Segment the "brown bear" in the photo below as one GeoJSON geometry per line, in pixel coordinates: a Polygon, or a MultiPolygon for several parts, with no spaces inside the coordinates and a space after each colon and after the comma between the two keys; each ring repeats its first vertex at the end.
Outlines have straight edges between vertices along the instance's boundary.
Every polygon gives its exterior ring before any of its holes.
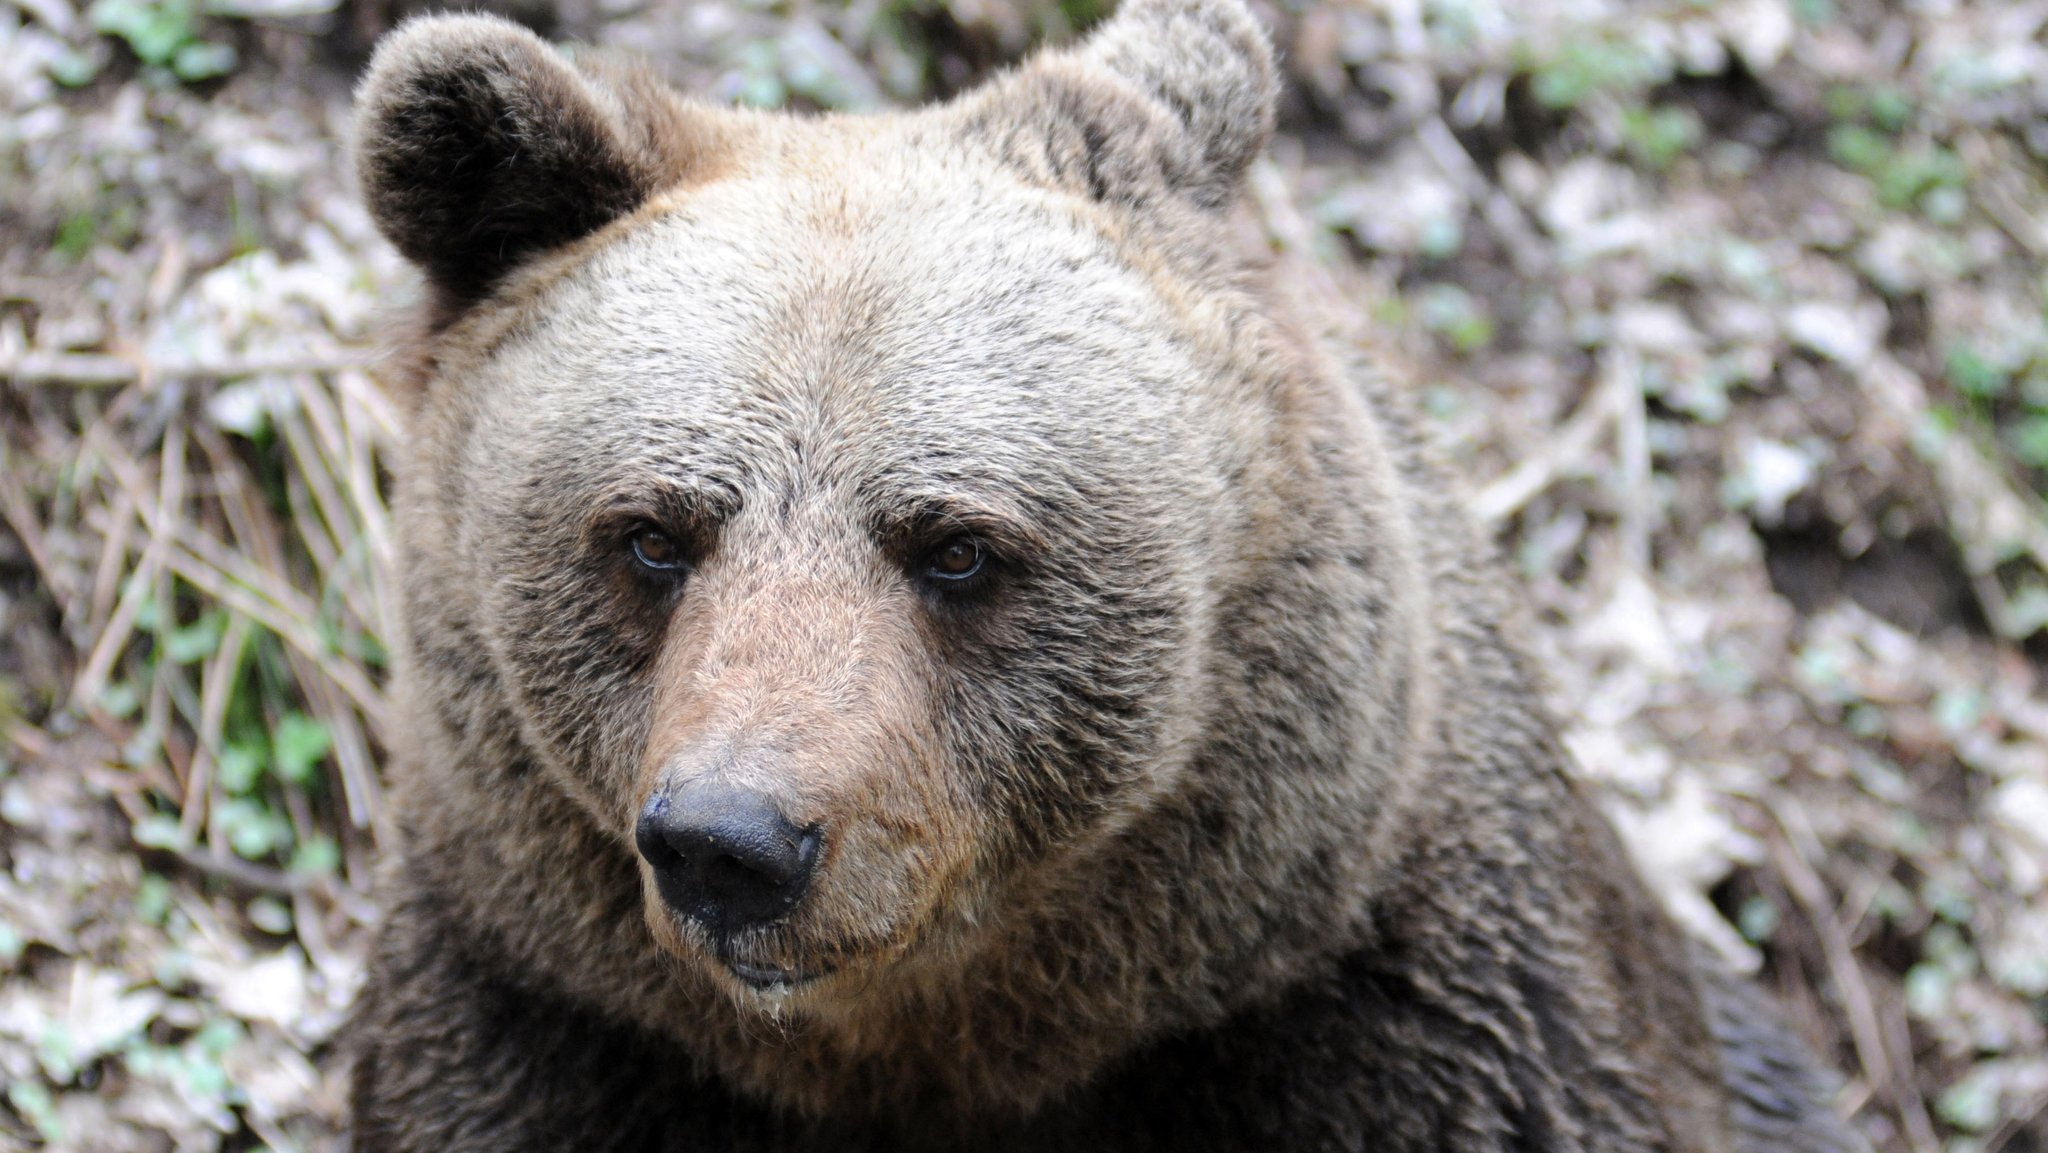
{"type": "Polygon", "coordinates": [[[1647,894],[1569,769],[1515,633],[1513,598],[1381,373],[1307,324],[1233,221],[1247,169],[1272,131],[1277,82],[1269,45],[1240,0],[1133,0],[1097,33],[942,106],[895,115],[798,117],[701,107],[617,59],[564,55],[508,23],[473,16],[412,21],[383,43],[360,90],[356,160],[372,213],[427,285],[401,372],[413,422],[397,495],[404,554],[403,740],[392,767],[402,824],[379,942],[353,1031],[357,1153],[715,1150],[1835,1151],[1861,1147],[1829,1111],[1823,1077],[1752,991],[1701,964],[1647,894]]]}

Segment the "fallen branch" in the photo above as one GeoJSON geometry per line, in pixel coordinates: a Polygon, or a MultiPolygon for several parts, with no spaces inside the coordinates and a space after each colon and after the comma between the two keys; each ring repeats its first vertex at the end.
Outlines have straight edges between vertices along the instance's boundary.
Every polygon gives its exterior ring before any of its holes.
{"type": "Polygon", "coordinates": [[[1767,838],[1768,851],[1776,871],[1816,933],[1849,1026],[1852,1043],[1866,1081],[1889,1096],[1903,1124],[1908,1145],[1916,1153],[1932,1153],[1941,1148],[1915,1080],[1910,1051],[1894,1054],[1872,989],[1865,976],[1824,880],[1810,863],[1800,845],[1820,845],[1805,817],[1795,808],[1766,800],[1763,806],[1776,825],[1778,835],[1767,838]]]}
{"type": "Polygon", "coordinates": [[[315,879],[309,876],[291,873],[228,856],[192,849],[158,850],[142,846],[138,851],[146,856],[160,854],[206,876],[257,893],[285,896],[314,887],[315,879]]]}
{"type": "Polygon", "coordinates": [[[1562,476],[1595,468],[1594,453],[1611,426],[1625,424],[1631,407],[1640,410],[1641,396],[1634,364],[1626,360],[1606,361],[1594,390],[1562,425],[1547,437],[1548,447],[1524,460],[1477,492],[1467,504],[1482,523],[1494,530],[1562,476]]]}
{"type": "Polygon", "coordinates": [[[376,360],[368,349],[348,348],[329,355],[253,356],[211,359],[157,360],[108,354],[66,353],[24,353],[0,358],[0,377],[19,385],[54,384],[85,388],[109,388],[162,380],[233,379],[267,375],[318,374],[368,369],[376,360]]]}

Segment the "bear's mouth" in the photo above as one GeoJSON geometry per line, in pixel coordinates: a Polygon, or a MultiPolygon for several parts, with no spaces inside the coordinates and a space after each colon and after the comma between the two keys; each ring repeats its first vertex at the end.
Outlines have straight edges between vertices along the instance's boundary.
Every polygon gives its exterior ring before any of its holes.
{"type": "Polygon", "coordinates": [[[720,951],[718,959],[731,974],[755,993],[783,993],[817,981],[829,975],[834,971],[831,967],[815,968],[787,967],[770,963],[761,963],[741,958],[728,951],[720,951]]]}

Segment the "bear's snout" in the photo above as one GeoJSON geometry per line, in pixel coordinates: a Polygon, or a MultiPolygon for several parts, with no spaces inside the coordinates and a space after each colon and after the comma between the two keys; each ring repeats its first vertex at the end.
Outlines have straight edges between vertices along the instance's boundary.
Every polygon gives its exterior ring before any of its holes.
{"type": "Polygon", "coordinates": [[[818,860],[822,836],[818,827],[802,828],[789,821],[770,797],[756,790],[717,781],[699,781],[655,793],[643,807],[635,828],[637,850],[650,866],[662,901],[677,915],[695,921],[717,941],[786,918],[803,898],[818,860]]]}

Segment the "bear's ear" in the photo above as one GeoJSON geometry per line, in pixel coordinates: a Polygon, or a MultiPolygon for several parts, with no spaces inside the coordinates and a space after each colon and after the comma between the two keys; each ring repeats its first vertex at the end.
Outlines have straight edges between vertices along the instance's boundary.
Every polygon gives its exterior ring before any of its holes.
{"type": "MultiPolygon", "coordinates": [[[[1032,167],[1048,163],[1055,178],[1083,185],[1097,198],[1135,203],[1160,190],[1186,195],[1205,207],[1221,207],[1233,201],[1244,174],[1272,135],[1279,89],[1278,72],[1266,34],[1242,0],[1125,0],[1114,17],[1076,48],[1045,54],[987,93],[991,111],[1014,124],[1019,114],[1032,120],[1045,152],[1028,160],[1032,167]]],[[[1003,132],[1013,157],[1020,142],[1012,131],[1003,132]]]]}
{"type": "Polygon", "coordinates": [[[650,74],[602,57],[576,64],[520,26],[489,16],[446,16],[413,20],[384,38],[356,95],[354,156],[366,201],[380,229],[406,257],[423,268],[445,307],[459,309],[484,297],[505,273],[532,256],[577,240],[638,207],[649,195],[679,181],[702,152],[704,130],[681,99],[650,74]]]}

